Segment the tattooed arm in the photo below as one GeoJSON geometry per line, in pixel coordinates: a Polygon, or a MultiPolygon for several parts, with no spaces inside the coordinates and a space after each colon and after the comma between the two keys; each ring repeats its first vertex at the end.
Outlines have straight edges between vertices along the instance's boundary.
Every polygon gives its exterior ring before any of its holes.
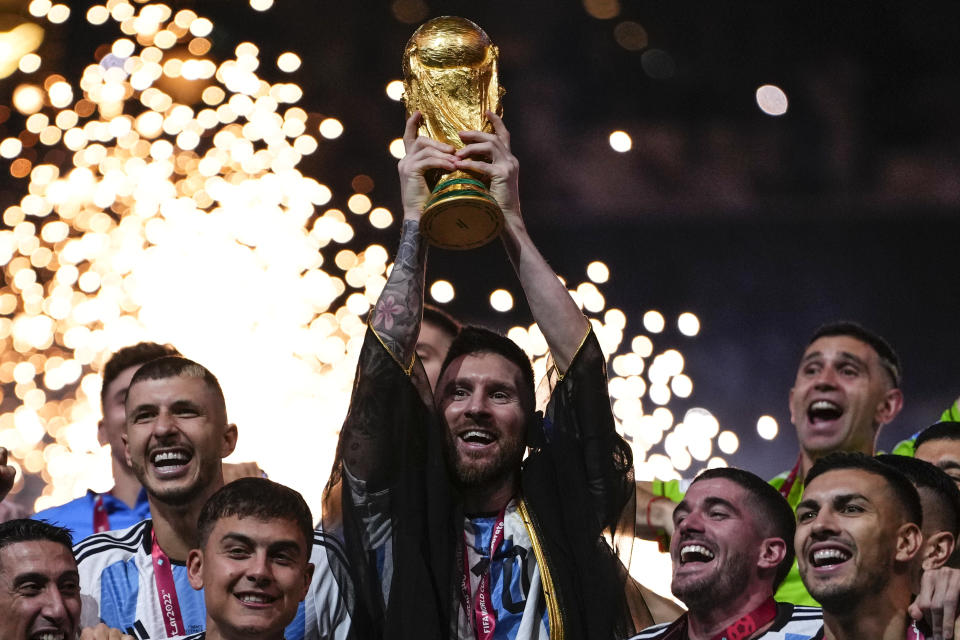
{"type": "Polygon", "coordinates": [[[423,174],[430,169],[454,170],[453,147],[416,134],[422,117],[418,111],[407,120],[403,139],[406,155],[398,164],[404,212],[400,244],[390,276],[373,310],[370,323],[384,345],[408,372],[412,366],[422,313],[425,273],[426,244],[419,232],[419,224],[424,204],[431,193],[423,174]]]}

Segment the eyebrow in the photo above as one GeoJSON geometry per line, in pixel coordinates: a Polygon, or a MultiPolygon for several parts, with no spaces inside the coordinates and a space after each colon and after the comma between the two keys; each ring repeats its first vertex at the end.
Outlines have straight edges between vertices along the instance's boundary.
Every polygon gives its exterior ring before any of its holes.
{"type": "Polygon", "coordinates": [[[960,462],[952,460],[942,460],[937,463],[938,467],[945,470],[948,469],[955,469],[960,468],[960,462]]]}
{"type": "Polygon", "coordinates": [[[722,506],[727,508],[739,514],[740,513],[740,509],[736,507],[733,503],[725,499],[716,496],[712,496],[705,499],[704,502],[707,507],[722,506]]]}
{"type": "MultiPolygon", "coordinates": [[[[856,493],[851,493],[834,496],[828,501],[833,504],[845,504],[854,500],[861,500],[867,503],[871,503],[870,499],[862,494],[856,493]]],[[[812,508],[819,507],[821,503],[819,501],[812,499],[802,500],[798,505],[796,509],[805,508],[812,508]]]]}
{"type": "Polygon", "coordinates": [[[189,409],[199,412],[203,412],[203,405],[192,400],[186,399],[181,400],[177,400],[171,403],[171,410],[178,410],[189,409]]]}
{"type": "MultiPolygon", "coordinates": [[[[738,514],[740,514],[741,510],[728,500],[715,496],[711,496],[704,499],[704,505],[709,508],[716,506],[724,506],[738,514]]],[[[684,499],[676,506],[673,512],[674,516],[680,510],[689,511],[691,510],[690,505],[686,499],[684,499]]]]}
{"type": "MultiPolygon", "coordinates": [[[[28,572],[17,575],[14,579],[12,584],[16,587],[28,582],[40,582],[45,584],[51,582],[51,577],[41,572],[28,572]]],[[[64,572],[55,578],[56,582],[66,578],[68,579],[79,580],[79,575],[77,571],[69,570],[64,572]]]]}
{"type": "MultiPolygon", "coordinates": [[[[270,542],[267,546],[268,552],[275,552],[290,549],[300,552],[302,547],[296,540],[282,539],[270,542]]],[[[257,547],[257,542],[248,536],[235,532],[231,532],[224,535],[221,539],[221,544],[230,541],[236,541],[251,547],[257,547]]]]}
{"type": "MultiPolygon", "coordinates": [[[[838,353],[840,354],[841,358],[852,361],[861,366],[867,369],[867,363],[860,357],[852,353],[844,351],[838,353]]],[[[818,351],[810,353],[803,357],[801,363],[805,363],[809,361],[823,356],[822,352],[818,351]]]]}

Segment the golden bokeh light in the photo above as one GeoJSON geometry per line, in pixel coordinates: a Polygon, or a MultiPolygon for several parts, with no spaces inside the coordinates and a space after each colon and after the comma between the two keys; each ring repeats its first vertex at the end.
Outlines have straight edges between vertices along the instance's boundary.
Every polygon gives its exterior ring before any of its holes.
{"type": "Polygon", "coordinates": [[[400,137],[391,141],[388,148],[390,153],[394,158],[398,159],[402,159],[405,155],[405,149],[403,140],[400,137]]]}
{"type": "Polygon", "coordinates": [[[301,60],[299,56],[292,52],[285,52],[278,57],[277,63],[277,67],[282,71],[289,73],[293,72],[300,68],[301,64],[301,60]]]}
{"type": "Polygon", "coordinates": [[[620,130],[615,130],[609,136],[609,143],[612,149],[621,153],[629,151],[632,149],[632,139],[628,133],[620,130]]]}
{"type": "Polygon", "coordinates": [[[493,309],[499,312],[507,312],[513,308],[514,302],[512,294],[503,288],[492,291],[489,297],[490,304],[493,309]]]}
{"type": "Polygon", "coordinates": [[[429,289],[431,297],[437,302],[443,304],[450,302],[455,298],[455,290],[453,286],[449,281],[440,279],[434,282],[429,289]]]}
{"type": "Polygon", "coordinates": [[[319,132],[324,138],[331,139],[338,138],[344,132],[344,128],[341,122],[335,118],[326,118],[319,123],[319,132]]]}
{"type": "Polygon", "coordinates": [[[650,310],[645,313],[643,317],[643,324],[646,330],[652,333],[661,333],[665,327],[665,320],[662,314],[658,311],[654,310],[650,310]]]}
{"type": "Polygon", "coordinates": [[[385,90],[387,95],[391,100],[398,101],[402,100],[404,92],[403,82],[400,80],[393,80],[387,84],[385,90]]]}

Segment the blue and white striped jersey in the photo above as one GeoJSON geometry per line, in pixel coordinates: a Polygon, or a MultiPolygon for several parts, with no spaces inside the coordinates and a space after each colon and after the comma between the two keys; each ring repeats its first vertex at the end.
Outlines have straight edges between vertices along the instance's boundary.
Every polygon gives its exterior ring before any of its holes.
{"type": "MultiPolygon", "coordinates": [[[[152,521],[148,519],[126,529],[95,534],[76,544],[74,548],[80,576],[82,605],[81,627],[95,626],[99,621],[141,640],[167,637],[162,605],[155,580],[151,552],[152,521]]],[[[311,587],[294,620],[285,630],[286,640],[339,640],[346,637],[349,630],[349,614],[341,596],[336,576],[330,565],[330,556],[343,558],[339,543],[320,529],[314,532],[311,560],[315,567],[311,587]]],[[[185,564],[173,562],[171,567],[184,628],[177,635],[192,635],[206,630],[206,611],[202,591],[195,591],[189,583],[185,564]]],[[[344,567],[337,567],[337,571],[344,572],[344,567]]]]}

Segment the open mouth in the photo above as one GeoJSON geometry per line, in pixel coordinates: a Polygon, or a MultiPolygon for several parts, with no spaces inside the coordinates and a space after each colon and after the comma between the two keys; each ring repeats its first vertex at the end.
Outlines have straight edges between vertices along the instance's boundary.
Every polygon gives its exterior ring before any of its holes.
{"type": "Polygon", "coordinates": [[[809,555],[809,560],[812,566],[816,568],[830,568],[844,563],[852,557],[852,553],[847,550],[835,547],[827,547],[813,550],[809,555]]]}
{"type": "Polygon", "coordinates": [[[458,434],[460,440],[474,447],[482,447],[490,445],[497,441],[497,436],[492,432],[479,429],[471,429],[458,434]]]}
{"type": "Polygon", "coordinates": [[[171,475],[179,473],[192,459],[192,454],[188,451],[184,449],[159,449],[151,453],[150,459],[151,463],[160,475],[171,475]]]}
{"type": "Polygon", "coordinates": [[[826,422],[833,421],[841,417],[844,411],[842,407],[832,401],[826,400],[816,400],[809,405],[808,410],[808,418],[811,424],[816,424],[819,422],[826,422]]]}
{"type": "Polygon", "coordinates": [[[689,563],[707,563],[713,560],[715,556],[713,552],[702,545],[690,543],[682,545],[679,553],[681,565],[685,565],[689,563]]]}
{"type": "Polygon", "coordinates": [[[43,631],[39,631],[34,633],[29,636],[30,640],[66,640],[67,636],[65,632],[56,630],[45,630],[43,631]]]}
{"type": "Polygon", "coordinates": [[[243,592],[239,593],[235,593],[234,597],[238,599],[244,605],[255,607],[260,607],[269,605],[276,601],[278,598],[263,593],[249,592],[243,592]]]}

